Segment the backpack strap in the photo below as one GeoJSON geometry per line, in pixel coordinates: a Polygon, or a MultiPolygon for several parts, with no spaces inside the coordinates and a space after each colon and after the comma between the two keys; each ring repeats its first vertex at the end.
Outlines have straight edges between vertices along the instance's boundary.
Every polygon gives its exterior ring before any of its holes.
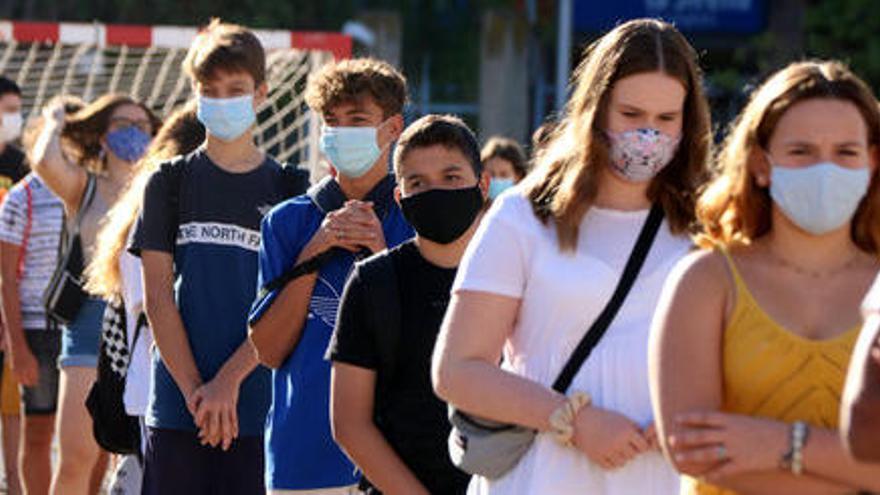
{"type": "Polygon", "coordinates": [[[23,183],[23,187],[26,193],[26,221],[23,233],[21,246],[17,269],[17,280],[20,281],[22,280],[25,268],[25,261],[27,249],[31,234],[33,221],[33,195],[29,180],[28,182],[26,179],[23,183]]]}
{"type": "Polygon", "coordinates": [[[359,265],[360,275],[369,289],[366,293],[368,304],[369,322],[374,332],[374,338],[379,356],[379,368],[377,372],[377,391],[381,393],[389,388],[396,368],[398,351],[401,333],[401,308],[399,284],[392,252],[386,252],[371,258],[359,265]]]}

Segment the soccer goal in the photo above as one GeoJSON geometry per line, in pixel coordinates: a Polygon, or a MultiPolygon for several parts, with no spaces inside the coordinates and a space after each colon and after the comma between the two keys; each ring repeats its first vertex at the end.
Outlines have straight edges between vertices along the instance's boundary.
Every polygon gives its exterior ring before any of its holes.
{"type": "MultiPolygon", "coordinates": [[[[162,117],[191,98],[191,87],[181,69],[181,63],[198,30],[194,27],[116,25],[107,24],[0,22],[0,73],[16,81],[23,91],[24,112],[26,119],[56,94],[77,95],[88,101],[108,92],[126,93],[144,102],[162,117]]],[[[258,111],[257,144],[280,161],[309,169],[314,177],[321,175],[318,159],[318,119],[307,107],[303,96],[307,74],[334,58],[346,58],[351,55],[352,39],[339,33],[255,30],[267,51],[269,94],[266,102],[258,111]]]]}

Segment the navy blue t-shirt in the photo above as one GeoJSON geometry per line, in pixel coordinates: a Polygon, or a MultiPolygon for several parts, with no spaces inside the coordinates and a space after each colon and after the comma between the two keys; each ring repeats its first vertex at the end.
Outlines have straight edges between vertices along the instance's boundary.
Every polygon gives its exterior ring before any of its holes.
{"type": "MultiPolygon", "coordinates": [[[[269,157],[257,168],[245,173],[230,173],[216,166],[202,148],[164,164],[151,177],[146,188],[143,206],[130,249],[135,255],[146,249],[173,253],[175,270],[175,294],[178,307],[195,361],[204,382],[209,381],[247,338],[247,321],[249,308],[256,294],[261,219],[283,196],[283,183],[279,164],[269,157]],[[177,208],[171,200],[174,186],[179,190],[177,208]]],[[[196,431],[195,425],[184,398],[158,352],[154,350],[152,358],[152,386],[146,421],[149,427],[196,431]]],[[[270,398],[270,373],[260,365],[242,382],[238,400],[239,431],[242,436],[263,435],[270,398]]]]}
{"type": "MultiPolygon", "coordinates": [[[[335,324],[340,298],[356,257],[350,253],[339,251],[320,269],[309,305],[307,318],[299,341],[293,352],[273,374],[273,402],[268,416],[266,435],[266,483],[269,490],[304,490],[345,486],[357,483],[359,477],[354,466],[333,440],[330,427],[329,410],[330,364],[324,357],[335,324]]],[[[263,221],[260,257],[260,283],[264,284],[275,279],[294,265],[300,253],[319,228],[327,211],[341,207],[346,199],[335,180],[328,178],[311,189],[308,195],[299,196],[281,204],[271,211],[263,221]],[[315,202],[323,204],[324,211],[315,202]]],[[[413,232],[393,198],[394,182],[389,175],[363,199],[372,202],[380,220],[387,245],[393,247],[412,237],[413,232]]],[[[251,311],[251,321],[259,319],[274,301],[278,290],[255,302],[251,311]]]]}

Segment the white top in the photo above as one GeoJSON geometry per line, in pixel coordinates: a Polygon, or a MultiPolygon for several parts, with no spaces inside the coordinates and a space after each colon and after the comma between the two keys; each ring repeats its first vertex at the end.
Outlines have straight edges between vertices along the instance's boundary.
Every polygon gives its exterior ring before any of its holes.
{"type": "MultiPolygon", "coordinates": [[[[153,343],[151,328],[147,325],[142,328],[131,357],[128,371],[126,377],[126,384],[123,399],[127,414],[134,416],[144,416],[148,405],[150,386],[150,349],[153,343]]],[[[126,310],[127,345],[131,349],[138,318],[143,309],[143,299],[141,265],[140,259],[130,254],[126,250],[121,255],[119,260],[121,275],[122,295],[126,310]]]]}
{"type": "MultiPolygon", "coordinates": [[[[550,387],[580,339],[610,299],[649,211],[626,212],[591,208],[582,222],[576,253],[561,253],[554,225],[543,225],[533,214],[531,206],[518,189],[496,200],[467,249],[452,290],[482,291],[522,299],[516,326],[504,347],[504,366],[507,370],[550,387]]],[[[650,323],[665,279],[676,262],[688,252],[691,242],[685,237],[672,235],[664,222],[634,286],[607,333],[575,377],[570,390],[590,393],[594,405],[621,413],[645,428],[653,421],[648,379],[647,352],[650,323]]],[[[519,464],[500,480],[491,481],[475,476],[470,487],[469,494],[542,494],[665,495],[678,493],[678,475],[659,453],[642,454],[618,471],[604,471],[575,449],[562,447],[547,434],[541,434],[519,464]]]]}
{"type": "Polygon", "coordinates": [[[0,209],[0,241],[20,246],[24,243],[24,236],[29,214],[31,219],[31,228],[25,251],[24,269],[19,286],[21,307],[22,327],[27,330],[41,330],[47,328],[47,319],[43,301],[43,295],[58,262],[59,246],[63,217],[63,207],[61,202],[43,183],[35,174],[31,173],[9,190],[0,209]],[[26,184],[31,190],[31,209],[28,208],[26,184]]]}

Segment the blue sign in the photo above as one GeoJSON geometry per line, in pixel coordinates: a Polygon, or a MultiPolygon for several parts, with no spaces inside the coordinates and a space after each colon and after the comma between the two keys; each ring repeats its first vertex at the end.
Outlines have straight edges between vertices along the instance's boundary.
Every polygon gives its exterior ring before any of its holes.
{"type": "Polygon", "coordinates": [[[656,17],[675,24],[681,31],[695,33],[727,33],[748,34],[760,32],[765,28],[767,0],[574,0],[574,30],[582,32],[592,32],[609,30],[622,21],[642,17],[656,17]]]}

